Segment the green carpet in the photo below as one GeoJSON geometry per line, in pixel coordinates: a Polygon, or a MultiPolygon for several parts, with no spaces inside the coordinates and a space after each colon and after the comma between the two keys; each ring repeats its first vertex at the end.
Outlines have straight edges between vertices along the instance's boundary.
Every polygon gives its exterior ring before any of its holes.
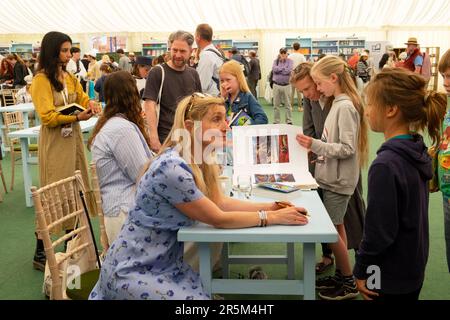
{"type": "MultiPolygon", "coordinates": [[[[46,299],[41,292],[43,277],[43,273],[32,268],[32,259],[35,247],[34,228],[34,208],[26,208],[24,202],[24,193],[22,173],[22,168],[19,160],[16,164],[16,174],[14,191],[4,195],[2,185],[0,189],[4,198],[0,206],[0,299],[46,299]]],[[[430,222],[430,253],[426,271],[426,277],[420,299],[431,299],[450,300],[450,276],[446,265],[442,202],[441,193],[435,193],[430,196],[429,218],[430,222]]],[[[285,244],[271,244],[257,245],[237,243],[231,245],[231,253],[236,254],[280,254],[285,252],[285,244]]],[[[264,265],[263,269],[271,279],[285,279],[287,274],[286,267],[282,265],[264,265]]],[[[297,299],[302,297],[291,296],[238,295],[226,295],[225,298],[246,299],[297,299]]],[[[370,132],[370,162],[374,159],[376,151],[383,141],[382,135],[370,132]]],[[[247,277],[250,265],[234,265],[230,267],[232,277],[237,278],[239,273],[247,277]]],[[[302,266],[301,245],[296,245],[296,276],[301,277],[303,273],[302,266]]],[[[8,187],[10,182],[10,165],[9,154],[2,162],[8,187]]],[[[262,100],[261,102],[271,122],[273,118],[273,109],[262,100]]],[[[293,114],[294,125],[301,125],[301,114],[295,108],[293,114]]],[[[37,171],[37,166],[31,166],[34,186],[38,184],[37,171]]],[[[367,192],[367,167],[363,172],[363,182],[364,192],[367,192]]],[[[98,220],[93,218],[93,225],[98,235],[98,220]]],[[[321,252],[319,244],[316,248],[316,256],[320,257],[321,252]]],[[[353,262],[354,255],[352,250],[350,256],[353,262]]],[[[280,119],[284,119],[284,109],[280,119]]],[[[89,160],[91,155],[86,150],[89,160]]]]}

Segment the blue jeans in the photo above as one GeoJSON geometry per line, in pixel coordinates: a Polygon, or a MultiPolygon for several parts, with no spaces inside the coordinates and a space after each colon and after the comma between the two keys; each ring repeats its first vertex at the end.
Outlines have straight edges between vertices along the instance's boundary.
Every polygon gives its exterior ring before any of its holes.
{"type": "Polygon", "coordinates": [[[446,251],[447,263],[449,271],[450,273],[450,202],[449,204],[450,199],[444,196],[443,200],[444,218],[445,242],[446,240],[446,251]]]}

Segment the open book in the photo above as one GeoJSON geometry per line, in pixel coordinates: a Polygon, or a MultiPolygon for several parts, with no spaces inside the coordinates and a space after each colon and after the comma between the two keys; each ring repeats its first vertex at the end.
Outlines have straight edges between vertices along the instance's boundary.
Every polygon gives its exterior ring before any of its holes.
{"type": "Polygon", "coordinates": [[[78,112],[82,112],[86,109],[80,105],[76,103],[71,103],[73,104],[70,104],[62,106],[56,108],[56,111],[64,115],[70,115],[75,114],[78,110],[78,112]]]}

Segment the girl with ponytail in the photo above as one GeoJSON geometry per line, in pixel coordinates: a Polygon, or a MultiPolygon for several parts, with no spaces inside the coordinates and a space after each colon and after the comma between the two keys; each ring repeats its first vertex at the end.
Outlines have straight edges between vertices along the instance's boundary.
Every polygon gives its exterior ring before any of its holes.
{"type": "Polygon", "coordinates": [[[366,114],[372,131],[384,133],[385,141],[377,152],[377,157],[369,168],[368,183],[368,202],[363,239],[356,257],[354,272],[359,290],[365,299],[404,299],[417,300],[422,287],[428,255],[429,242],[428,219],[428,205],[429,199],[428,182],[432,177],[432,163],[420,132],[426,128],[434,146],[439,143],[441,125],[446,111],[447,100],[444,94],[426,91],[426,82],[422,76],[403,69],[390,69],[386,68],[371,81],[366,89],[367,93],[367,105],[366,114]],[[369,290],[365,281],[373,272],[375,265],[378,271],[378,285],[369,290]]]}

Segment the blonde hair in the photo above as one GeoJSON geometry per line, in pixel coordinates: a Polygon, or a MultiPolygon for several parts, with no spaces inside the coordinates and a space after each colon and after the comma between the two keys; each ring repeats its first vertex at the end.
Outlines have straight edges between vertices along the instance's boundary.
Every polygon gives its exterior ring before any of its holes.
{"type": "Polygon", "coordinates": [[[385,68],[372,80],[366,88],[368,101],[377,108],[381,109],[390,106],[397,106],[401,112],[403,118],[405,122],[410,124],[411,130],[415,131],[422,130],[426,127],[434,145],[437,146],[440,140],[440,129],[446,112],[447,98],[445,94],[435,92],[426,90],[426,81],[422,76],[402,68],[385,68]]]}
{"type": "MultiPolygon", "coordinates": [[[[187,96],[179,102],[175,113],[173,125],[170,132],[159,151],[158,156],[169,148],[172,148],[182,143],[182,137],[176,141],[172,141],[172,138],[178,130],[182,129],[187,130],[185,124],[185,120],[200,121],[203,119],[212,106],[226,106],[224,101],[221,97],[200,96],[195,93],[191,96],[187,96]]],[[[208,164],[203,158],[201,164],[196,164],[191,153],[191,160],[188,164],[192,171],[195,182],[200,191],[212,201],[218,205],[222,196],[218,178],[219,174],[218,164],[208,164]]],[[[150,165],[150,161],[144,168],[143,172],[147,171],[150,165]]],[[[191,131],[191,144],[193,143],[194,133],[191,131]]],[[[183,157],[183,149],[181,149],[180,156],[183,157]]]]}
{"type": "Polygon", "coordinates": [[[355,83],[351,75],[350,70],[346,62],[336,56],[326,56],[313,65],[311,72],[312,77],[327,78],[334,74],[337,76],[340,89],[344,94],[348,95],[359,115],[360,119],[360,131],[358,135],[358,151],[359,163],[361,167],[366,166],[368,159],[368,149],[367,124],[364,113],[364,109],[362,100],[358,93],[355,83]]]}
{"type": "Polygon", "coordinates": [[[239,88],[241,92],[250,92],[245,76],[243,72],[241,64],[234,60],[230,60],[230,61],[225,62],[222,66],[219,71],[219,74],[224,73],[228,73],[237,78],[237,79],[239,83],[239,88]]]}

